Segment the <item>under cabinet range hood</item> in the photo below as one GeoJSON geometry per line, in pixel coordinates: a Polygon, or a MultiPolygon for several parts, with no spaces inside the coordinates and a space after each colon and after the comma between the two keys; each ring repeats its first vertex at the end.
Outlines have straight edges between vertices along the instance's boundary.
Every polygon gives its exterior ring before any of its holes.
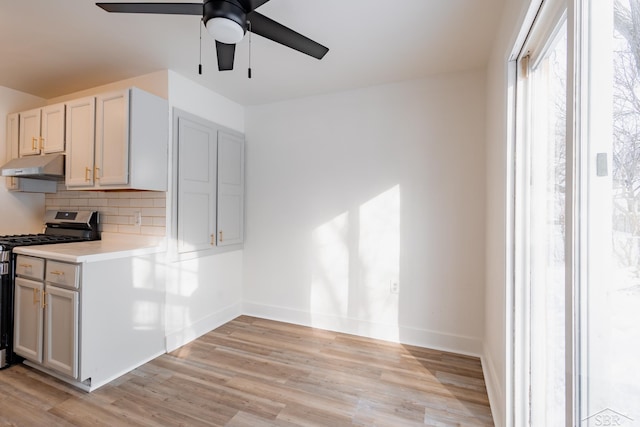
{"type": "Polygon", "coordinates": [[[50,154],[39,156],[27,156],[11,160],[0,168],[2,176],[11,177],[24,177],[33,179],[54,180],[60,180],[64,179],[64,154],[50,154]]]}

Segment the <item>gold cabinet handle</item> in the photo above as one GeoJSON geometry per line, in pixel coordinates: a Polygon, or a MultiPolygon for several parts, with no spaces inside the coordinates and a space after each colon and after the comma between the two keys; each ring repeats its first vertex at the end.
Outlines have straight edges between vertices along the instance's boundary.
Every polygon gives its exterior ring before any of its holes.
{"type": "Polygon", "coordinates": [[[219,231],[219,241],[222,242],[223,240],[223,231],[219,231]]]}
{"type": "Polygon", "coordinates": [[[40,142],[40,149],[43,150],[44,150],[45,140],[44,136],[39,138],[40,142]]]}
{"type": "Polygon", "coordinates": [[[95,180],[99,180],[100,178],[99,173],[100,169],[99,167],[95,167],[94,170],[94,178],[95,180]]]}
{"type": "Polygon", "coordinates": [[[210,236],[210,245],[214,246],[215,244],[215,236],[216,235],[212,234],[210,236]]]}
{"type": "Polygon", "coordinates": [[[19,267],[30,269],[33,267],[31,264],[24,264],[22,263],[18,265],[21,266],[19,267]]]}
{"type": "Polygon", "coordinates": [[[32,137],[32,150],[34,150],[34,151],[38,149],[38,138],[36,137],[32,137]]]}
{"type": "Polygon", "coordinates": [[[85,167],[85,181],[90,181],[90,177],[91,169],[89,167],[85,167]]]}
{"type": "Polygon", "coordinates": [[[64,272],[62,271],[51,271],[50,274],[60,276],[60,275],[64,275],[64,272]]]}
{"type": "Polygon", "coordinates": [[[42,307],[43,309],[46,308],[47,304],[46,303],[46,293],[47,295],[46,291],[43,291],[42,294],[42,307]]]}

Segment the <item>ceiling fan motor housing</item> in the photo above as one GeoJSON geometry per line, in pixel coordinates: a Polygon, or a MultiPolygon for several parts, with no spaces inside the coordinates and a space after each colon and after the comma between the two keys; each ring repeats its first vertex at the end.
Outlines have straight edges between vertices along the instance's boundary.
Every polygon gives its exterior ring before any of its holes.
{"type": "Polygon", "coordinates": [[[246,33],[247,27],[247,16],[245,10],[240,2],[236,0],[208,0],[204,5],[204,9],[203,18],[205,26],[209,20],[213,18],[225,18],[235,22],[243,29],[244,33],[246,33]]]}

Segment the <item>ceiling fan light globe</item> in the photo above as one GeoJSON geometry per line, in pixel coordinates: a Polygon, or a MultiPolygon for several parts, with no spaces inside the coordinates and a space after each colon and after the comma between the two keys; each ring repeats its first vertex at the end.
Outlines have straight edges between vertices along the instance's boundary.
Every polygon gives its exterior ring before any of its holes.
{"type": "Polygon", "coordinates": [[[222,17],[216,17],[208,20],[206,24],[207,30],[216,41],[227,44],[235,44],[241,41],[244,36],[244,29],[236,22],[230,19],[222,17]]]}

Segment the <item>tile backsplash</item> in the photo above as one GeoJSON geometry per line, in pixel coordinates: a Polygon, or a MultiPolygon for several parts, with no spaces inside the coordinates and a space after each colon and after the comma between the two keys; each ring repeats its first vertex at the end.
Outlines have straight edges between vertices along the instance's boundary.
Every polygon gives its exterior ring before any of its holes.
{"type": "Polygon", "coordinates": [[[161,236],[166,236],[166,198],[167,193],[150,191],[68,191],[63,184],[59,184],[57,193],[50,193],[45,195],[45,209],[50,210],[94,210],[100,213],[100,231],[116,233],[161,236]],[[139,217],[139,223],[135,223],[139,217]]]}

